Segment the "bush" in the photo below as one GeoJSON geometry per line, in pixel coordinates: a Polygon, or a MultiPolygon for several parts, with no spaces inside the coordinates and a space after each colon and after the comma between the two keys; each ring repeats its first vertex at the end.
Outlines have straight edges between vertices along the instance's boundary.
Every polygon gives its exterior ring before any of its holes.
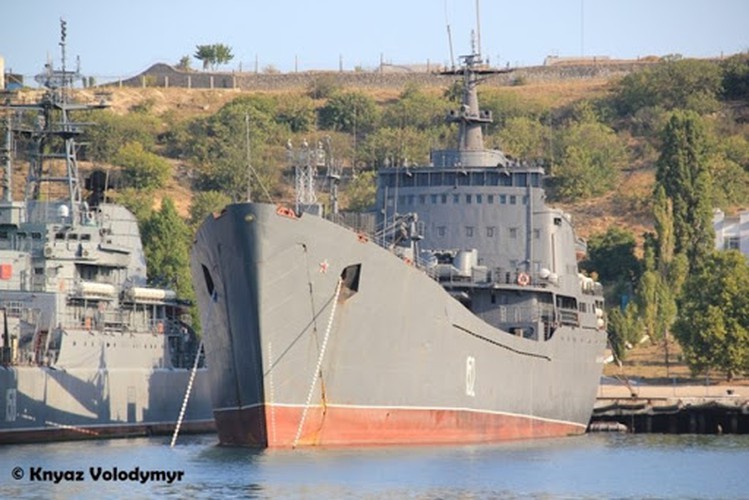
{"type": "Polygon", "coordinates": [[[145,150],[140,142],[130,142],[121,147],[113,161],[116,165],[123,167],[123,178],[126,186],[138,189],[151,190],[163,188],[170,175],[171,168],[168,162],[164,159],[156,155],[145,150]]]}
{"type": "Polygon", "coordinates": [[[598,122],[574,124],[562,133],[558,141],[556,156],[561,159],[554,169],[556,180],[556,194],[560,199],[573,200],[602,195],[612,189],[618,177],[620,168],[626,164],[627,156],[624,146],[613,130],[598,122]]]}
{"type": "Polygon", "coordinates": [[[615,106],[621,116],[628,116],[643,108],[659,106],[667,110],[679,109],[688,109],[702,114],[714,111],[718,108],[718,97],[721,93],[722,77],[721,69],[718,64],[710,61],[672,58],[656,65],[629,74],[621,80],[615,93],[615,106]]]}
{"type": "Polygon", "coordinates": [[[374,99],[365,93],[355,91],[337,93],[330,98],[327,104],[319,110],[320,124],[321,128],[336,131],[340,131],[360,135],[365,134],[375,129],[378,124],[378,111],[374,99]]]}
{"type": "Polygon", "coordinates": [[[334,75],[327,74],[326,75],[322,75],[316,78],[309,84],[307,92],[308,96],[313,99],[325,99],[329,98],[340,90],[340,87],[334,75]]]}

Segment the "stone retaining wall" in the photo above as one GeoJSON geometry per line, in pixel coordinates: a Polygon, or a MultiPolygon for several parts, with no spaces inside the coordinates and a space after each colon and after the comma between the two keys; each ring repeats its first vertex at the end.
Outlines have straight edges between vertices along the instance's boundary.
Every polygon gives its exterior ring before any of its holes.
{"type": "MultiPolygon", "coordinates": [[[[121,80],[111,84],[127,87],[172,87],[210,89],[276,90],[308,88],[321,78],[330,78],[338,85],[345,87],[374,88],[402,88],[409,83],[415,83],[423,87],[444,86],[447,78],[436,73],[422,72],[407,72],[401,73],[318,71],[273,74],[257,73],[180,71],[167,64],[160,63],[152,66],[141,74],[126,80],[121,80]]],[[[553,82],[586,79],[607,79],[628,74],[652,63],[646,62],[626,62],[577,65],[543,66],[519,68],[512,72],[495,75],[487,79],[485,86],[503,86],[517,84],[523,82],[553,82]]]]}

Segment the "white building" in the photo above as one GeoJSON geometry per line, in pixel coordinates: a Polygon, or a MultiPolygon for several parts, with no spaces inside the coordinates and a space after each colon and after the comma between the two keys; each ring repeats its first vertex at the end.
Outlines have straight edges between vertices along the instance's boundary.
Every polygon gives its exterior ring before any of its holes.
{"type": "Polygon", "coordinates": [[[714,210],[713,225],[715,232],[715,241],[716,249],[721,250],[726,250],[733,249],[740,250],[745,256],[749,257],[749,211],[744,211],[732,216],[727,216],[719,209],[714,210]]]}

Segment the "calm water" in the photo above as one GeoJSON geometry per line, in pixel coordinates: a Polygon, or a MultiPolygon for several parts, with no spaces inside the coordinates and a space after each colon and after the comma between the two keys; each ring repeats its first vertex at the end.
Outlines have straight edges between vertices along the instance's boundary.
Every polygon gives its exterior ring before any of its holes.
{"type": "Polygon", "coordinates": [[[73,497],[124,498],[160,496],[210,498],[222,497],[397,498],[516,498],[520,497],[563,498],[749,498],[749,436],[702,436],[591,434],[582,437],[495,445],[447,447],[427,447],[258,451],[217,447],[215,435],[181,437],[175,449],[169,447],[169,437],[36,445],[0,446],[0,498],[66,498],[73,497]]]}

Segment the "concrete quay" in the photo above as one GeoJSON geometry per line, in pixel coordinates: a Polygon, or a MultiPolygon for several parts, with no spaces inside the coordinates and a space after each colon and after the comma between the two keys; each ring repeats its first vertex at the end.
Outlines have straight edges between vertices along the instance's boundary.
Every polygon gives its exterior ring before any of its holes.
{"type": "Polygon", "coordinates": [[[589,426],[589,431],[618,431],[639,433],[698,434],[749,434],[749,385],[716,385],[693,383],[651,384],[639,382],[629,382],[603,377],[589,426]]]}

